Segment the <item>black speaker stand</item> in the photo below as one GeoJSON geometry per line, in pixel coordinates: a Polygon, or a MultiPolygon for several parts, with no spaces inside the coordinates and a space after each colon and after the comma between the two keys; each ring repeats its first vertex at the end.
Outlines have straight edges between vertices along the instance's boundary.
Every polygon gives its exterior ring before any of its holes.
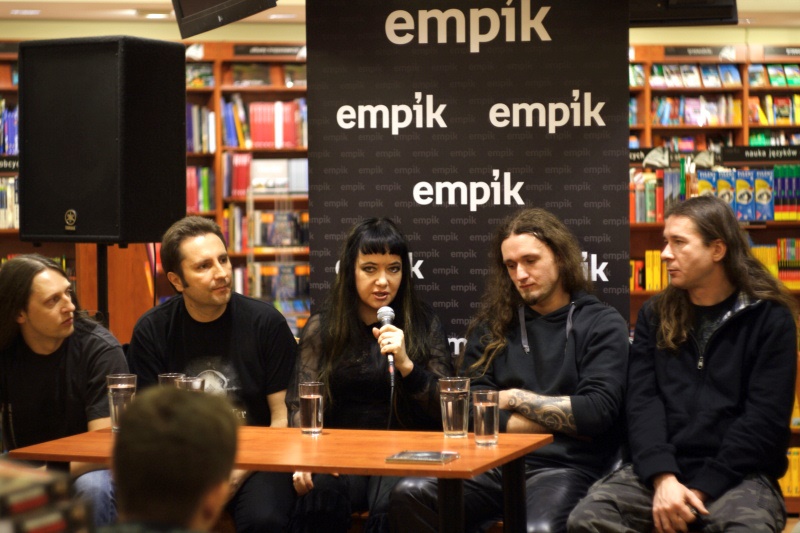
{"type": "Polygon", "coordinates": [[[110,322],[108,298],[108,244],[97,243],[97,298],[98,311],[102,318],[102,323],[106,329],[110,329],[110,322]]]}

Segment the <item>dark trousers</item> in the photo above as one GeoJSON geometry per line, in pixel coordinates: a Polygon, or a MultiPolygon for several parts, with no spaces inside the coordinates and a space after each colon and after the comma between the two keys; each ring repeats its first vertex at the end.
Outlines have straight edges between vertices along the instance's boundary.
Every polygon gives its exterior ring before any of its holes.
{"type": "MultiPolygon", "coordinates": [[[[594,479],[581,471],[568,468],[546,468],[526,466],[527,532],[532,533],[566,532],[566,522],[571,510],[586,493],[594,479]]],[[[391,495],[389,517],[391,531],[401,533],[438,532],[437,480],[428,478],[405,478],[396,485],[391,495]]],[[[479,531],[502,519],[503,507],[502,477],[500,469],[495,469],[464,482],[464,521],[467,532],[479,531]]]]}
{"type": "MultiPolygon", "coordinates": [[[[652,514],[654,491],[639,480],[630,464],[602,479],[592,486],[588,494],[576,507],[569,518],[569,532],[574,533],[635,533],[654,530],[654,523],[652,514]]],[[[786,521],[786,514],[782,496],[773,482],[760,475],[750,475],[715,500],[704,502],[710,515],[703,515],[688,526],[690,531],[701,531],[705,533],[775,533],[783,531],[786,521]]]]}
{"type": "Polygon", "coordinates": [[[307,494],[297,499],[289,528],[290,533],[344,533],[351,527],[351,516],[353,512],[369,511],[369,517],[364,529],[366,533],[388,533],[387,515],[389,495],[393,487],[401,479],[393,477],[314,474],[312,478],[314,488],[307,494]]]}
{"type": "Polygon", "coordinates": [[[255,472],[244,481],[239,489],[228,503],[226,509],[233,519],[238,533],[280,532],[285,530],[289,522],[295,499],[295,493],[292,483],[292,475],[284,473],[262,472],[255,472]]]}

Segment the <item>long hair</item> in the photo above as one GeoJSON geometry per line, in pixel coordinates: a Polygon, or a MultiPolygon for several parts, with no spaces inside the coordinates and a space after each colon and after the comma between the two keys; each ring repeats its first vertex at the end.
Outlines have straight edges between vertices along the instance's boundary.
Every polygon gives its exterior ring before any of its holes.
{"type": "Polygon", "coordinates": [[[227,247],[224,236],[219,226],[212,220],[199,216],[187,216],[173,224],[165,233],[162,238],[160,255],[163,271],[166,273],[173,272],[178,275],[185,286],[186,284],[181,265],[183,258],[179,248],[182,242],[188,238],[195,237],[211,233],[219,237],[223,244],[227,247]]]}
{"type": "Polygon", "coordinates": [[[470,373],[480,370],[484,373],[488,369],[495,357],[507,347],[507,336],[512,323],[516,318],[517,308],[525,304],[507,271],[503,258],[501,248],[504,241],[514,235],[528,234],[533,236],[546,245],[554,255],[562,287],[569,295],[581,291],[591,292],[592,285],[585,273],[582,262],[581,250],[577,240],[567,227],[553,214],[541,208],[529,208],[518,211],[506,218],[496,230],[490,249],[490,270],[480,310],[473,319],[467,333],[468,337],[475,329],[485,325],[488,333],[480,340],[485,346],[482,356],[466,370],[470,373]]]}
{"type": "Polygon", "coordinates": [[[408,242],[396,224],[388,218],[368,218],[352,228],[340,253],[338,273],[332,288],[321,309],[322,344],[323,350],[320,368],[320,379],[325,385],[326,395],[330,394],[329,380],[333,369],[346,351],[360,335],[364,327],[358,312],[360,299],[357,292],[355,274],[356,262],[359,254],[388,254],[400,256],[402,266],[402,278],[394,300],[389,304],[395,312],[394,325],[403,330],[408,356],[416,363],[420,363],[430,350],[427,332],[431,323],[431,314],[428,308],[417,296],[413,288],[408,242]]]}
{"type": "MultiPolygon", "coordinates": [[[[722,262],[725,274],[730,283],[740,291],[753,299],[774,301],[789,308],[796,320],[798,310],[796,300],[783,284],[776,279],[752,253],[745,232],[741,228],[730,206],[720,199],[712,196],[704,195],[687,200],[672,207],[667,213],[665,218],[676,216],[685,217],[692,221],[704,244],[708,247],[714,241],[720,239],[726,246],[726,252],[722,262]]],[[[674,351],[687,340],[693,321],[692,308],[687,291],[670,285],[655,298],[653,307],[659,319],[658,348],[674,351]]]]}
{"type": "MultiPolygon", "coordinates": [[[[58,273],[69,281],[68,276],[56,262],[39,254],[24,254],[12,258],[0,267],[0,322],[0,350],[4,350],[11,345],[20,333],[20,329],[17,319],[20,312],[27,310],[29,299],[32,293],[33,281],[38,274],[48,269],[58,273]]],[[[71,296],[76,309],[74,313],[75,320],[89,320],[85,313],[81,312],[74,291],[71,296]]]]}

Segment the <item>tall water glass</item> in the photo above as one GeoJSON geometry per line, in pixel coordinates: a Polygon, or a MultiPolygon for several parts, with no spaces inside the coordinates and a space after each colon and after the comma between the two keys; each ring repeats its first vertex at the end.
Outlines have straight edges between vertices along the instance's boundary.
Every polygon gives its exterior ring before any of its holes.
{"type": "Polygon", "coordinates": [[[491,446],[496,444],[498,440],[499,430],[499,392],[495,390],[477,390],[472,392],[473,400],[473,421],[475,441],[478,446],[491,446]]]}
{"type": "Polygon", "coordinates": [[[323,382],[301,382],[299,385],[300,409],[300,427],[303,434],[319,435],[323,427],[323,382]]]}
{"type": "Polygon", "coordinates": [[[119,420],[121,415],[127,407],[133,400],[136,391],[137,377],[135,374],[109,374],[107,377],[107,386],[111,419],[112,432],[116,433],[119,432],[119,420]]]}
{"type": "Polygon", "coordinates": [[[461,377],[439,378],[439,387],[443,428],[445,437],[451,437],[462,438],[467,436],[468,424],[469,378],[461,377]]]}

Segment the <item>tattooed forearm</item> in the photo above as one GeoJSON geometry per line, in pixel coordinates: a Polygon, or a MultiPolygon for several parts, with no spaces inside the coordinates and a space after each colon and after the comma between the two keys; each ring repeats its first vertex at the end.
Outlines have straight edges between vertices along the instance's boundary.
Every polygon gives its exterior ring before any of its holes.
{"type": "Polygon", "coordinates": [[[528,391],[516,389],[509,394],[508,405],[510,409],[554,432],[559,432],[576,435],[577,430],[572,409],[570,397],[553,397],[538,395],[528,391]]]}

